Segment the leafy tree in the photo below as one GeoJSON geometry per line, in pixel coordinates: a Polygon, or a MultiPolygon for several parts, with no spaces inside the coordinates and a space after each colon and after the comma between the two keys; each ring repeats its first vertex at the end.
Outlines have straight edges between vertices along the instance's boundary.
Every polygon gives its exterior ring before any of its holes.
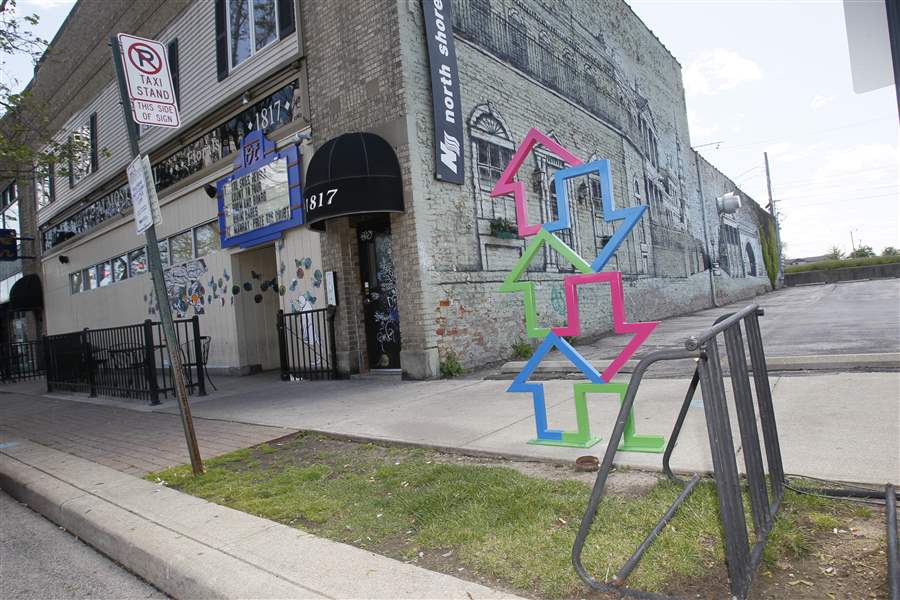
{"type": "MultiPolygon", "coordinates": [[[[56,174],[67,175],[69,158],[89,151],[89,141],[72,136],[62,141],[53,140],[52,119],[58,116],[58,111],[51,111],[46,104],[31,93],[30,86],[19,92],[5,82],[0,81],[0,162],[0,178],[9,178],[17,176],[21,170],[33,170],[40,175],[46,174],[51,165],[56,165],[56,174]]],[[[34,14],[19,16],[16,10],[16,0],[0,0],[0,53],[6,56],[23,55],[30,57],[35,67],[47,54],[48,42],[34,34],[32,28],[38,24],[38,16],[34,14]]]]}
{"type": "Polygon", "coordinates": [[[763,261],[773,289],[776,287],[780,261],[774,221],[767,219],[767,223],[759,229],[759,234],[763,256],[763,261]]]}
{"type": "Polygon", "coordinates": [[[839,247],[835,245],[830,248],[829,252],[825,255],[827,259],[834,260],[840,260],[844,258],[844,253],[839,247]]]}
{"type": "Polygon", "coordinates": [[[887,246],[889,247],[885,247],[882,253],[882,256],[896,256],[900,255],[900,251],[896,248],[892,246],[887,246]]]}
{"type": "Polygon", "coordinates": [[[861,245],[848,256],[851,258],[864,258],[876,256],[874,251],[871,246],[865,245],[861,245]]]}

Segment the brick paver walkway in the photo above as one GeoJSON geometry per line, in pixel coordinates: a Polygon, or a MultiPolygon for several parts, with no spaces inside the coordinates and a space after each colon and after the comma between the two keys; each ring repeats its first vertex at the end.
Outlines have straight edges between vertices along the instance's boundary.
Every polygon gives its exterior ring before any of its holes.
{"type": "MultiPolygon", "coordinates": [[[[0,444],[24,438],[136,476],[190,461],[179,415],[135,411],[115,407],[11,393],[0,393],[0,444]]],[[[194,423],[201,453],[204,459],[280,437],[296,431],[291,429],[195,418],[194,423]]]]}

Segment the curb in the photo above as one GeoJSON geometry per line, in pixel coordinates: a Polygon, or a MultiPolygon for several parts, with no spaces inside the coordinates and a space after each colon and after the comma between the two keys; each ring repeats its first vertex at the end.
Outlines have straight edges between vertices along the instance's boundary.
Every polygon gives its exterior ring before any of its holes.
{"type": "Polygon", "coordinates": [[[206,501],[28,441],[18,440],[4,444],[0,452],[0,488],[174,598],[445,598],[476,599],[515,598],[515,596],[303,532],[299,530],[206,501]]]}
{"type": "MultiPolygon", "coordinates": [[[[825,371],[848,370],[900,370],[900,353],[868,353],[864,354],[808,355],[802,356],[768,357],[766,362],[770,372],[787,371],[825,371]]],[[[545,360],[537,366],[534,373],[574,373],[578,372],[568,360],[545,360]]],[[[499,371],[501,375],[517,375],[524,367],[527,361],[511,361],[502,365],[499,371]]],[[[633,372],[639,361],[629,359],[620,371],[626,373],[633,372]]],[[[599,360],[591,358],[588,362],[599,362],[599,360]]],[[[723,356],[722,365],[728,365],[723,356]]]]}

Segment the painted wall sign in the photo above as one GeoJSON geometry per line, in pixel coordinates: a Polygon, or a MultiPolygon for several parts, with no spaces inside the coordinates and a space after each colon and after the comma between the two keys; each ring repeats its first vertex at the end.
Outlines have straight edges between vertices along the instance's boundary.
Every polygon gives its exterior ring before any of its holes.
{"type": "MultiPolygon", "coordinates": [[[[298,115],[299,105],[294,99],[299,84],[295,81],[287,84],[231,118],[212,129],[156,164],[152,168],[157,190],[161,191],[196,173],[238,150],[242,138],[249,132],[259,129],[267,133],[289,123],[298,115]]],[[[53,226],[43,229],[43,244],[45,251],[76,235],[87,232],[109,219],[117,216],[132,206],[128,185],[125,184],[96,200],[83,209],[53,226]]]]}
{"type": "Polygon", "coordinates": [[[235,171],[217,182],[221,247],[250,247],[280,237],[282,231],[303,224],[303,214],[298,147],[293,145],[277,152],[274,143],[268,140],[261,131],[257,130],[247,135],[242,142],[240,152],[234,162],[235,171]]]}
{"type": "Polygon", "coordinates": [[[427,45],[429,57],[433,107],[436,179],[462,185],[464,178],[463,125],[457,63],[452,29],[453,23],[451,0],[422,0],[427,45]]]}

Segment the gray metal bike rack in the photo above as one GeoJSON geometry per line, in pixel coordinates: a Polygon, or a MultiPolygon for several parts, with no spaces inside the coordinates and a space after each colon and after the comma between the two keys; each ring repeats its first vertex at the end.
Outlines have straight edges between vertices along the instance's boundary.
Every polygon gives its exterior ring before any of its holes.
{"type": "MultiPolygon", "coordinates": [[[[612,433],[573,547],[572,562],[579,577],[593,589],[644,599],[662,599],[671,597],[625,587],[625,581],[650,546],[699,483],[701,475],[695,474],[688,481],[677,477],[670,468],[670,459],[697,388],[701,388],[725,543],[725,552],[732,598],[747,599],[767,539],[784,496],[785,478],[765,357],[758,319],[764,312],[756,305],[750,305],[738,312],[720,317],[712,327],[685,340],[685,350],[663,350],[650,353],[640,361],[634,371],[612,433]],[[641,381],[647,369],[656,362],[694,358],[697,364],[663,456],[663,471],[670,480],[684,485],[683,490],[611,581],[599,581],[591,576],[583,565],[581,554],[601,500],[613,461],[641,381]],[[745,466],[755,540],[751,547],[743,506],[741,478],[737,466],[719,347],[720,336],[724,339],[745,466]],[[758,413],[768,472],[767,479],[757,423],[758,413]],[[747,359],[748,352],[754,377],[755,399],[751,387],[747,359]]],[[[888,581],[891,600],[900,600],[900,559],[898,555],[896,500],[894,487],[889,484],[885,489],[888,553],[888,581]]],[[[882,498],[881,494],[870,490],[835,490],[845,497],[882,498]]]]}
{"type": "Polygon", "coordinates": [[[668,464],[696,388],[701,388],[723,529],[725,534],[725,551],[732,596],[742,599],[747,597],[755,573],[761,560],[763,549],[784,495],[784,474],[772,400],[758,319],[762,312],[757,305],[751,305],[733,314],[724,316],[709,329],[686,340],[684,350],[662,350],[651,353],[640,361],[633,374],[602,461],[573,549],[572,560],[576,571],[583,581],[596,590],[613,591],[636,598],[666,598],[664,596],[625,587],[624,583],[646,551],[698,484],[701,475],[696,474],[686,482],[673,474],[668,464]],[[581,554],[601,500],[617,448],[621,439],[641,381],[647,369],[656,362],[688,358],[697,359],[697,366],[664,454],[664,472],[672,479],[683,484],[684,489],[611,582],[598,581],[588,573],[582,562],[581,554]],[[743,508],[741,479],[736,460],[720,353],[720,337],[724,339],[745,463],[746,481],[749,492],[755,540],[751,547],[743,508]],[[768,469],[767,479],[757,421],[758,412],[768,469]],[[751,387],[747,358],[748,351],[754,376],[755,398],[751,387]]]}

